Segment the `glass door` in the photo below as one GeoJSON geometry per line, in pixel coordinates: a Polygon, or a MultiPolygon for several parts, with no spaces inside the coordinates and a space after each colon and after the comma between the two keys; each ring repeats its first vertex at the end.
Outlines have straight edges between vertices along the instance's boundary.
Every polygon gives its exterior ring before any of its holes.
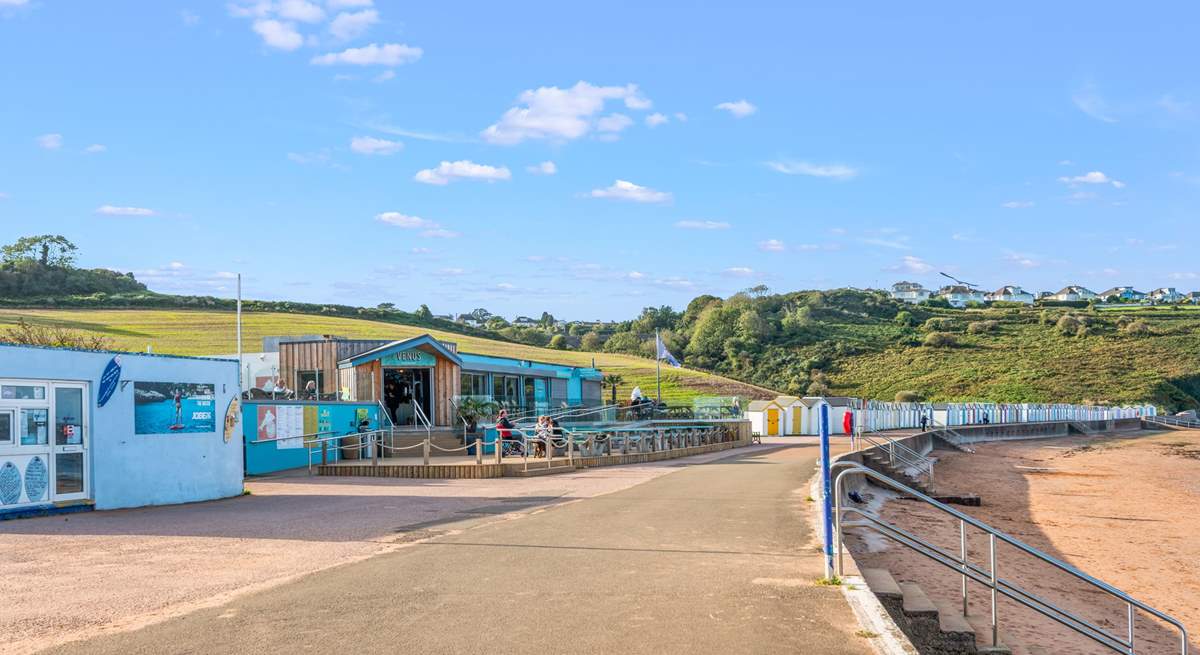
{"type": "Polygon", "coordinates": [[[54,404],[53,488],[55,501],[83,499],[88,497],[86,450],[89,442],[86,386],[82,384],[69,384],[55,383],[53,396],[54,404]]]}

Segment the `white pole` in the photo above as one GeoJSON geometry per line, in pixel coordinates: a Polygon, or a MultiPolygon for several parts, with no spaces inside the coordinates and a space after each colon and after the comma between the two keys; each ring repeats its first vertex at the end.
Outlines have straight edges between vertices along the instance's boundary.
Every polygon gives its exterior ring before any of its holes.
{"type": "Polygon", "coordinates": [[[656,371],[657,393],[657,404],[661,406],[661,356],[660,345],[661,343],[658,329],[656,329],[656,341],[655,345],[656,355],[656,371]]]}
{"type": "Polygon", "coordinates": [[[239,366],[239,395],[241,394],[243,387],[242,369],[244,364],[243,362],[242,339],[242,319],[241,276],[239,272],[237,275],[237,293],[236,316],[236,329],[237,351],[239,366]]]}

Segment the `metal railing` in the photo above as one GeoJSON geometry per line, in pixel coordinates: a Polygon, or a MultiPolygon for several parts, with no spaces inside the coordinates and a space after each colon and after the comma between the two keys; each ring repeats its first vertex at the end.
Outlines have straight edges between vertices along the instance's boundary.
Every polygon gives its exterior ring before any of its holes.
{"type": "Polygon", "coordinates": [[[1200,428],[1200,420],[1194,419],[1188,419],[1179,417],[1157,416],[1142,418],[1147,422],[1170,426],[1190,428],[1195,429],[1200,428]]]}
{"type": "Polygon", "coordinates": [[[927,479],[929,489],[933,490],[935,486],[934,469],[934,460],[912,448],[902,442],[887,435],[877,432],[863,432],[858,435],[858,450],[867,450],[861,445],[864,442],[887,453],[890,465],[894,467],[899,463],[906,469],[913,469],[917,476],[924,474],[927,479]]]}
{"type": "Polygon", "coordinates": [[[842,461],[834,464],[832,468],[837,471],[834,482],[834,534],[839,576],[844,575],[844,528],[861,527],[872,529],[924,556],[961,574],[961,595],[963,614],[967,615],[968,599],[968,581],[978,582],[990,590],[990,622],[992,646],[999,645],[999,621],[996,595],[1002,595],[1059,623],[1118,653],[1135,655],[1135,613],[1140,610],[1174,627],[1179,632],[1182,655],[1187,655],[1189,647],[1187,630],[1180,621],[1077,569],[982,522],[886,476],[854,462],[842,461]],[[1123,602],[1126,607],[1127,631],[1124,637],[1109,631],[1018,586],[1014,583],[999,576],[996,555],[996,544],[998,540],[1015,548],[1020,552],[1050,565],[1080,581],[1123,602]],[[956,556],[911,533],[888,523],[862,508],[842,506],[844,480],[850,475],[865,475],[881,485],[921,501],[959,520],[960,552],[956,556]],[[988,568],[970,562],[966,538],[968,525],[988,534],[988,568]],[[864,520],[849,522],[842,520],[844,512],[859,515],[864,520]]]}

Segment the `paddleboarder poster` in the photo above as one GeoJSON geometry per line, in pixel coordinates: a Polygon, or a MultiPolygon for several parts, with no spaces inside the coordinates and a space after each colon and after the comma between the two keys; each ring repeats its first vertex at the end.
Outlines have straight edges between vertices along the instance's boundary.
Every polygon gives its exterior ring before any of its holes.
{"type": "Polygon", "coordinates": [[[134,382],[135,422],[135,434],[211,433],[216,430],[214,403],[214,384],[154,382],[134,382]]]}

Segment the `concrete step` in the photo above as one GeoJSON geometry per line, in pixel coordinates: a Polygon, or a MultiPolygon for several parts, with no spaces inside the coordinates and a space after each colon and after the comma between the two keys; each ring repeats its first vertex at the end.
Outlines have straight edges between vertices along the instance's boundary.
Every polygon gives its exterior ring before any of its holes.
{"type": "Polygon", "coordinates": [[[860,574],[868,587],[876,596],[895,622],[899,623],[903,621],[902,602],[902,590],[890,572],[884,569],[863,569],[860,574]]]}
{"type": "Polygon", "coordinates": [[[532,463],[528,470],[518,470],[514,472],[517,477],[535,477],[556,474],[574,470],[574,466],[566,463],[560,464],[556,463],[548,468],[543,465],[535,467],[532,463]]]}
{"type": "Polygon", "coordinates": [[[935,602],[939,613],[940,649],[946,652],[967,653],[978,653],[975,630],[962,614],[961,606],[956,606],[949,603],[935,602]]]}
{"type": "Polygon", "coordinates": [[[968,615],[966,619],[976,632],[977,652],[982,654],[993,655],[1012,655],[1013,650],[1010,646],[1012,640],[1006,636],[1002,629],[999,634],[999,644],[992,646],[991,635],[990,613],[985,612],[968,615]]]}

